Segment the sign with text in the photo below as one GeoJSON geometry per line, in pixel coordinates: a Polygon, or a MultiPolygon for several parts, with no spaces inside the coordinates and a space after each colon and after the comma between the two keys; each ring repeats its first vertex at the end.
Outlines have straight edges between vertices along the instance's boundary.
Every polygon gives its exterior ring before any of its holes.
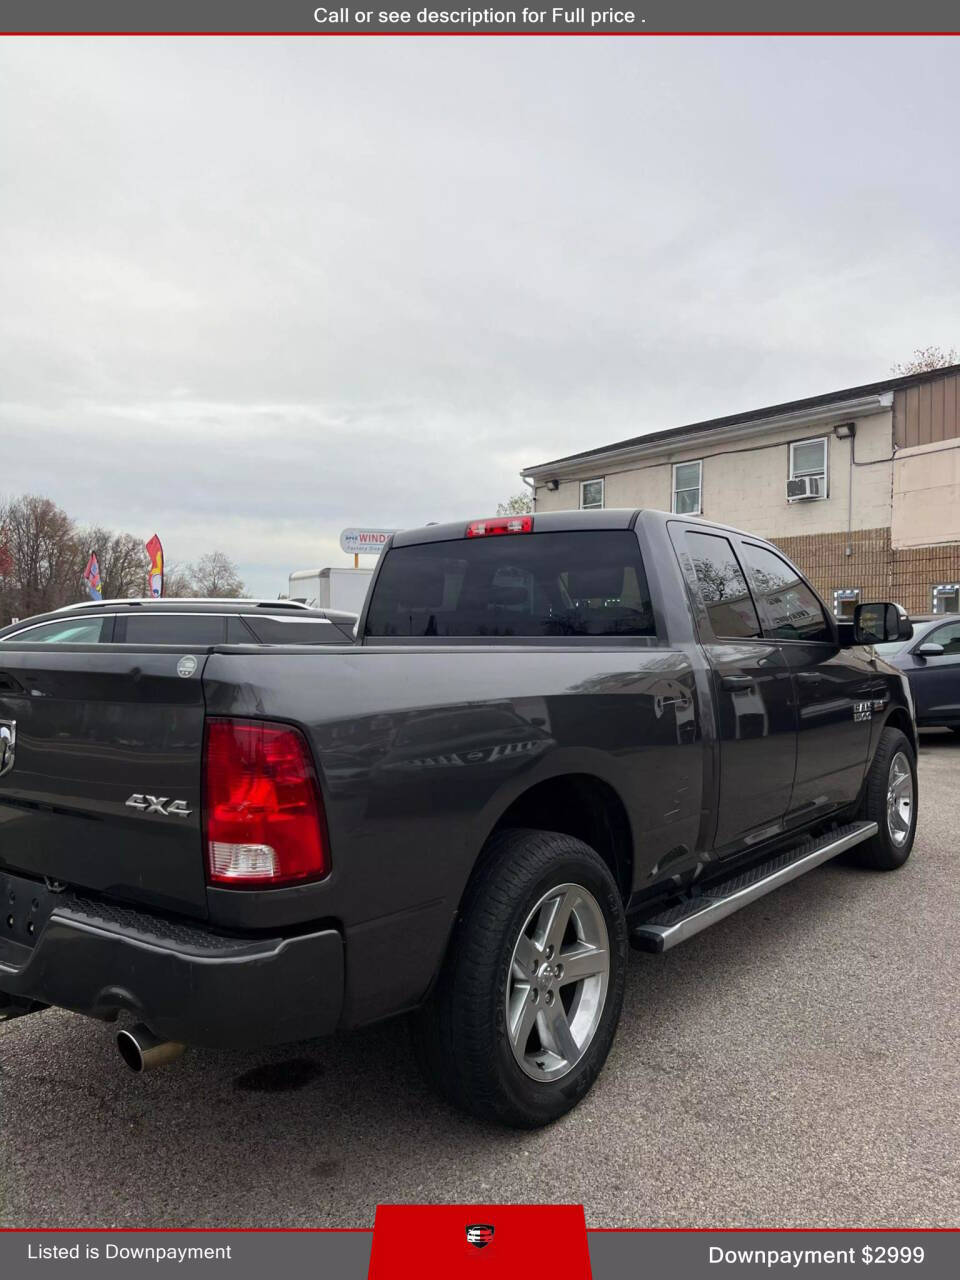
{"type": "Polygon", "coordinates": [[[393,529],[359,528],[349,528],[342,531],[340,535],[340,544],[341,550],[348,554],[366,554],[379,555],[388,538],[397,531],[393,529]]]}
{"type": "Polygon", "coordinates": [[[377,1208],[375,1230],[169,1230],[101,1229],[90,1231],[0,1230],[0,1275],[37,1280],[102,1280],[104,1275],[122,1280],[166,1276],[253,1280],[276,1274],[326,1280],[513,1280],[517,1277],[553,1275],[570,1280],[655,1280],[666,1275],[678,1280],[857,1280],[868,1267],[881,1266],[878,1276],[904,1280],[955,1280],[960,1262],[960,1235],[954,1229],[897,1231],[883,1228],[851,1230],[584,1230],[584,1210],[578,1206],[387,1206],[377,1208]]]}
{"type": "Polygon", "coordinates": [[[317,5],[314,0],[166,0],[162,6],[119,0],[89,0],[82,6],[74,0],[4,0],[0,17],[0,33],[46,32],[91,33],[298,33],[324,36],[409,34],[526,35],[612,34],[630,36],[701,33],[842,33],[957,32],[960,25],[956,4],[940,0],[916,0],[908,7],[898,0],[808,0],[803,4],[771,4],[769,0],[731,0],[720,6],[713,0],[649,0],[641,6],[632,2],[622,7],[603,5],[459,4],[361,5],[332,3],[317,5]]]}

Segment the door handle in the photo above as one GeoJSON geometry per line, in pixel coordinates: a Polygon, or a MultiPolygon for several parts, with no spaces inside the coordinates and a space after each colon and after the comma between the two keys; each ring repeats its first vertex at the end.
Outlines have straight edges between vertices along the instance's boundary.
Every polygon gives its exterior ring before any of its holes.
{"type": "Polygon", "coordinates": [[[822,677],[819,673],[811,672],[797,672],[796,677],[798,681],[809,685],[818,684],[822,681],[822,677]]]}
{"type": "Polygon", "coordinates": [[[753,688],[755,683],[752,677],[743,675],[728,675],[720,677],[720,685],[722,689],[730,691],[740,691],[753,688]]]}

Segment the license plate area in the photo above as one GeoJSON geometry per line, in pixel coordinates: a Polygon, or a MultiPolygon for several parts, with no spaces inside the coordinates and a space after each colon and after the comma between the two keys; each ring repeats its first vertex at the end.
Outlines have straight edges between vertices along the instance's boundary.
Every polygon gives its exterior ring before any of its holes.
{"type": "Polygon", "coordinates": [[[0,872],[0,940],[33,949],[58,901],[62,901],[62,895],[53,892],[42,882],[0,872]]]}

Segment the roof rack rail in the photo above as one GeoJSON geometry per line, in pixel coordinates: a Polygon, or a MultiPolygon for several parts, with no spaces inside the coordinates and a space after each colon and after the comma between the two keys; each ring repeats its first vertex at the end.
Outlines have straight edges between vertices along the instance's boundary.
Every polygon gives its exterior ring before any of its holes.
{"type": "Polygon", "coordinates": [[[79,609],[118,605],[141,605],[148,602],[148,598],[108,598],[106,599],[81,601],[59,607],[51,612],[58,613],[67,612],[79,609]]]}
{"type": "Polygon", "coordinates": [[[109,606],[118,606],[139,607],[145,604],[167,603],[176,604],[205,603],[214,604],[242,603],[259,608],[282,608],[309,609],[310,606],[302,602],[289,600],[283,601],[237,597],[132,597],[82,601],[60,607],[52,612],[65,612],[82,609],[109,606]]]}

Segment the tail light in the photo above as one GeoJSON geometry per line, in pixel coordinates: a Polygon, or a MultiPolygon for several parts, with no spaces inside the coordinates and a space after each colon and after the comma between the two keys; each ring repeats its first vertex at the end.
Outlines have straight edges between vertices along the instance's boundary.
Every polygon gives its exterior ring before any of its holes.
{"type": "Polygon", "coordinates": [[[231,719],[210,719],[206,726],[204,764],[205,824],[204,838],[210,883],[250,888],[288,885],[317,879],[327,874],[330,868],[328,840],[321,796],[306,740],[298,730],[282,724],[231,719]]]}
{"type": "Polygon", "coordinates": [[[466,534],[467,538],[500,535],[528,533],[533,531],[533,517],[528,514],[519,516],[499,517],[490,519],[474,521],[467,525],[466,534]]]}

